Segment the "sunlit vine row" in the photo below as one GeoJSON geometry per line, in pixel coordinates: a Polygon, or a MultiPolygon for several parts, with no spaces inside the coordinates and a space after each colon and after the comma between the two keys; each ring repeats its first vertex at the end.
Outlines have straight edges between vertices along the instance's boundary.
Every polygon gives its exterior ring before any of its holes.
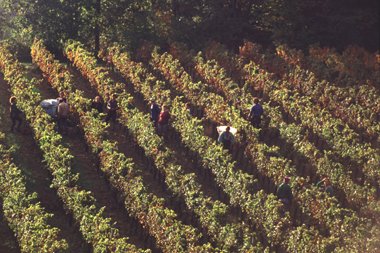
{"type": "Polygon", "coordinates": [[[61,135],[55,132],[55,124],[47,113],[42,108],[38,106],[41,100],[41,96],[35,88],[38,83],[36,79],[31,80],[27,78],[27,73],[20,64],[9,52],[6,46],[1,46],[0,51],[0,66],[5,78],[11,86],[12,93],[18,98],[18,105],[25,115],[34,132],[34,136],[39,146],[43,153],[44,159],[53,176],[52,187],[56,188],[58,194],[62,200],[67,211],[71,213],[78,224],[81,232],[85,240],[92,245],[94,252],[103,252],[107,251],[114,252],[140,252],[137,248],[127,242],[127,238],[120,237],[118,229],[115,229],[110,218],[105,218],[103,214],[103,208],[98,210],[95,206],[95,200],[89,191],[80,190],[77,184],[78,175],[71,172],[72,162],[73,157],[68,148],[63,146],[61,135]]]}
{"type": "Polygon", "coordinates": [[[6,219],[11,229],[14,233],[18,241],[21,252],[39,252],[43,253],[64,252],[68,247],[66,240],[59,238],[60,229],[50,225],[49,221],[53,214],[46,212],[39,201],[36,193],[28,194],[25,183],[25,179],[21,171],[14,163],[12,157],[14,150],[10,149],[5,145],[4,134],[0,132],[0,196],[2,200],[2,208],[6,219]],[[40,240],[42,236],[45,240],[40,240]]]}
{"type": "MultiPolygon", "coordinates": [[[[178,252],[183,251],[187,248],[197,252],[203,252],[207,247],[208,252],[212,249],[206,245],[204,249],[195,245],[199,239],[199,235],[196,235],[194,229],[179,222],[174,211],[164,207],[164,200],[150,193],[148,193],[141,176],[142,172],[135,166],[133,162],[118,151],[117,143],[112,141],[106,140],[106,135],[107,125],[93,112],[88,109],[90,99],[85,99],[80,92],[74,92],[73,80],[68,70],[62,64],[55,62],[55,69],[60,71],[51,71],[45,67],[55,59],[43,46],[40,41],[34,44],[35,54],[34,58],[46,75],[50,77],[52,86],[59,90],[68,92],[70,97],[70,101],[74,101],[75,109],[79,116],[81,124],[84,130],[87,143],[92,148],[93,152],[99,155],[102,171],[107,174],[111,183],[122,195],[126,209],[147,229],[151,235],[155,237],[158,246],[166,252],[173,251],[178,252]],[[65,79],[58,79],[64,73],[65,79]]],[[[125,95],[124,102],[128,104],[131,99],[125,95]]],[[[113,89],[119,89],[115,85],[113,89]]]]}

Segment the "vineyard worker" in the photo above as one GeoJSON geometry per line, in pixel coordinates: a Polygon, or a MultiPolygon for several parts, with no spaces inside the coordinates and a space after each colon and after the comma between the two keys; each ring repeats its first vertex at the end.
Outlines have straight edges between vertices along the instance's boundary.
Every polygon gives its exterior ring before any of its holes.
{"type": "Polygon", "coordinates": [[[193,109],[192,111],[191,104],[190,103],[186,103],[186,109],[191,116],[193,113],[193,109]]]}
{"type": "Polygon", "coordinates": [[[322,180],[317,183],[317,187],[321,189],[327,193],[330,195],[328,196],[333,196],[334,192],[333,188],[329,179],[326,175],[322,180]]]}
{"type": "Polygon", "coordinates": [[[17,103],[15,95],[9,98],[10,108],[10,117],[12,122],[11,131],[12,133],[17,122],[18,123],[16,129],[18,132],[20,129],[20,127],[22,123],[21,113],[22,114],[21,110],[18,108],[16,103],[17,103]]]}
{"type": "Polygon", "coordinates": [[[149,101],[151,102],[150,109],[150,116],[151,120],[154,124],[155,127],[157,127],[158,119],[159,121],[160,112],[160,108],[158,104],[153,100],[149,101]]]}
{"type": "Polygon", "coordinates": [[[59,103],[57,107],[57,116],[58,130],[63,132],[67,132],[67,121],[69,113],[69,106],[65,97],[59,99],[59,103]]]}
{"type": "Polygon", "coordinates": [[[110,94],[108,93],[109,92],[105,93],[105,98],[104,99],[101,97],[103,103],[106,102],[108,102],[110,98],[110,94]]]}
{"type": "Polygon", "coordinates": [[[292,200],[293,197],[291,188],[289,184],[290,180],[290,178],[285,176],[284,181],[279,187],[277,191],[277,196],[282,203],[286,204],[290,204],[292,200]]]}
{"type": "Polygon", "coordinates": [[[111,120],[112,122],[116,122],[117,117],[117,113],[118,105],[116,99],[116,94],[112,94],[111,98],[108,100],[107,105],[107,111],[108,109],[107,115],[105,120],[107,123],[111,120]]]}
{"type": "Polygon", "coordinates": [[[96,96],[93,100],[91,104],[91,108],[97,110],[99,114],[100,113],[103,113],[103,103],[100,96],[96,96]]]}
{"type": "Polygon", "coordinates": [[[66,95],[64,91],[60,91],[59,94],[59,98],[58,96],[57,101],[59,101],[64,98],[66,99],[67,102],[67,100],[66,95]]]}
{"type": "Polygon", "coordinates": [[[167,106],[163,105],[158,120],[158,131],[161,133],[165,133],[167,130],[170,118],[170,114],[167,106]]]}
{"type": "Polygon", "coordinates": [[[222,144],[224,148],[230,150],[232,143],[233,145],[234,139],[234,135],[230,132],[230,128],[231,127],[227,126],[225,131],[224,131],[219,135],[218,142],[222,144]]]}
{"type": "Polygon", "coordinates": [[[254,98],[254,102],[253,106],[252,106],[249,114],[248,117],[250,119],[252,126],[254,126],[256,128],[260,128],[261,120],[261,118],[264,112],[263,107],[259,104],[259,100],[258,98],[254,98]]]}
{"type": "Polygon", "coordinates": [[[112,52],[109,52],[107,56],[106,57],[107,66],[112,70],[110,71],[114,71],[114,67],[112,59],[113,55],[112,57],[112,52]]]}

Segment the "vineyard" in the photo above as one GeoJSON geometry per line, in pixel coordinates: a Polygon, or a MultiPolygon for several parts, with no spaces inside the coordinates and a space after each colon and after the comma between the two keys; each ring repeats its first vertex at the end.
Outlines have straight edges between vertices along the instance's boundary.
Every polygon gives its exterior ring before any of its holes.
{"type": "Polygon", "coordinates": [[[162,48],[146,41],[135,52],[122,44],[103,45],[97,56],[79,41],[67,40],[57,55],[52,54],[42,40],[35,39],[30,49],[31,62],[21,62],[8,43],[0,43],[0,157],[0,197],[1,201],[0,252],[97,252],[201,252],[380,252],[380,57],[353,45],[341,53],[329,48],[312,46],[307,54],[284,45],[271,51],[248,41],[239,47],[239,52],[231,52],[222,44],[212,41],[200,53],[177,41],[162,48]],[[40,105],[42,100],[58,97],[62,93],[66,94],[70,109],[68,133],[59,132],[57,124],[40,105]],[[106,123],[106,115],[90,108],[94,96],[106,97],[115,93],[119,107],[117,122],[106,123]],[[153,98],[160,105],[168,106],[171,116],[168,131],[160,134],[150,119],[150,102],[153,98]],[[18,108],[22,111],[22,126],[20,132],[11,132],[8,101],[11,96],[16,96],[18,108]],[[227,151],[218,141],[217,126],[228,125],[237,129],[232,149],[227,151]],[[248,115],[255,97],[259,97],[265,113],[259,130],[252,126],[248,115]],[[289,205],[282,204],[275,193],[285,177],[289,177],[293,198],[289,205]],[[324,177],[329,178],[334,191],[331,195],[316,185],[324,177]]]}

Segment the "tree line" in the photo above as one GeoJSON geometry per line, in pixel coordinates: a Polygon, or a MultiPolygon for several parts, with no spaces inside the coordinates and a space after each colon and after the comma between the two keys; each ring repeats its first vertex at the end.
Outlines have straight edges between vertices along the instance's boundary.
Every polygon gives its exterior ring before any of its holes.
{"type": "Polygon", "coordinates": [[[372,51],[378,50],[379,42],[379,2],[374,0],[260,0],[114,0],[0,0],[0,39],[8,39],[22,45],[30,45],[35,35],[54,47],[58,47],[64,41],[69,38],[77,39],[91,45],[96,51],[102,42],[121,42],[132,47],[137,46],[141,40],[148,40],[158,43],[170,41],[179,41],[187,43],[195,48],[200,47],[209,40],[217,40],[235,49],[245,39],[262,43],[266,45],[285,43],[292,47],[304,49],[313,44],[344,49],[347,45],[354,44],[364,47],[372,51]]]}

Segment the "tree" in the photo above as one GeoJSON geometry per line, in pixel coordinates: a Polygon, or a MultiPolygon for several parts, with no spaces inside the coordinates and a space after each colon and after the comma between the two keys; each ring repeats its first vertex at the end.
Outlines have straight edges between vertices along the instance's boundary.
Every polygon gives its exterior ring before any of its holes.
{"type": "Polygon", "coordinates": [[[0,2],[0,6],[8,17],[10,17],[5,24],[9,30],[9,34],[10,38],[14,39],[18,42],[25,44],[30,44],[35,36],[40,37],[53,46],[58,46],[60,42],[70,37],[76,37],[81,24],[80,13],[81,2],[73,0],[64,1],[54,0],[45,1],[39,0],[34,1],[20,0],[16,1],[12,0],[4,0],[0,2]]]}
{"type": "Polygon", "coordinates": [[[377,49],[379,42],[379,34],[377,30],[379,25],[379,5],[378,1],[370,0],[363,1],[355,0],[339,0],[335,1],[323,0],[268,0],[259,5],[256,5],[252,13],[257,16],[259,21],[258,26],[263,30],[272,32],[272,39],[281,43],[286,43],[293,47],[304,48],[311,44],[319,43],[325,46],[332,46],[342,49],[351,44],[357,44],[369,47],[373,49],[377,49]]]}
{"type": "Polygon", "coordinates": [[[379,25],[379,2],[374,0],[340,0],[334,1],[324,0],[186,0],[42,0],[0,0],[0,36],[6,37],[25,45],[30,45],[35,35],[44,40],[48,45],[58,48],[61,42],[69,38],[80,40],[98,51],[102,43],[119,42],[132,47],[138,46],[141,40],[152,41],[157,44],[163,44],[169,41],[178,41],[187,43],[194,47],[200,47],[209,40],[216,40],[236,49],[245,39],[269,44],[273,41],[277,43],[285,43],[297,48],[306,48],[311,44],[319,43],[323,46],[333,46],[341,49],[350,44],[358,44],[373,49],[377,49],[379,44],[379,34],[377,30],[379,25]]]}

